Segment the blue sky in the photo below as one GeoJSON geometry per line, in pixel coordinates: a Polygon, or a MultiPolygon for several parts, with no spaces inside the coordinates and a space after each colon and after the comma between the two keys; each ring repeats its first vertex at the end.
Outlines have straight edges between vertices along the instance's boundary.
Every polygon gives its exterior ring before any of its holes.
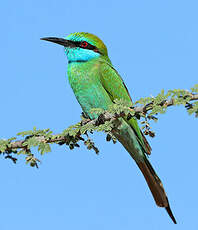
{"type": "MultiPolygon", "coordinates": [[[[156,0],[144,1],[87,1],[56,1],[44,0],[12,1],[8,0],[1,3],[0,14],[1,27],[0,46],[0,74],[1,78],[0,95],[1,101],[0,138],[7,138],[14,136],[17,132],[32,129],[34,125],[38,128],[50,128],[56,133],[60,132],[65,128],[79,121],[81,109],[77,102],[69,85],[66,74],[67,62],[62,47],[38,40],[42,37],[49,36],[63,37],[72,32],[82,31],[94,33],[100,37],[107,45],[112,62],[123,78],[129,90],[134,101],[144,96],[155,95],[163,89],[167,90],[177,88],[188,89],[198,82],[198,46],[197,15],[198,1],[171,0],[163,1],[156,0]]],[[[148,139],[154,149],[150,159],[163,182],[173,211],[178,222],[177,227],[172,223],[164,209],[157,208],[142,176],[131,158],[120,144],[113,145],[106,142],[103,134],[94,134],[94,139],[100,149],[100,155],[96,156],[93,151],[87,151],[85,147],[71,151],[61,147],[54,146],[52,152],[40,158],[43,162],[38,170],[25,165],[22,157],[15,166],[11,162],[2,158],[0,162],[1,172],[1,188],[0,229],[4,230],[17,229],[72,229],[76,230],[143,229],[197,229],[197,208],[198,200],[197,163],[198,159],[197,148],[197,120],[193,117],[188,116],[184,108],[169,108],[168,113],[159,117],[158,123],[152,125],[157,134],[155,139],[148,139]]]]}

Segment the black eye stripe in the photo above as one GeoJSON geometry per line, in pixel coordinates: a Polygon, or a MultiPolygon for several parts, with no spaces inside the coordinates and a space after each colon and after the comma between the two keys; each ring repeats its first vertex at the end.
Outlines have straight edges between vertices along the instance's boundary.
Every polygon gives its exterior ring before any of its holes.
{"type": "Polygon", "coordinates": [[[86,47],[82,47],[81,44],[83,42],[76,41],[72,41],[72,42],[75,46],[76,47],[82,48],[85,49],[93,50],[95,52],[99,53],[101,52],[97,49],[98,48],[94,46],[87,42],[88,45],[86,47]]]}
{"type": "Polygon", "coordinates": [[[85,48],[89,49],[93,49],[91,50],[96,49],[96,47],[88,43],[87,47],[85,48]]]}
{"type": "Polygon", "coordinates": [[[75,42],[78,47],[86,49],[93,49],[91,50],[96,49],[96,47],[87,42],[87,46],[86,47],[82,47],[81,44],[83,42],[75,42]]]}

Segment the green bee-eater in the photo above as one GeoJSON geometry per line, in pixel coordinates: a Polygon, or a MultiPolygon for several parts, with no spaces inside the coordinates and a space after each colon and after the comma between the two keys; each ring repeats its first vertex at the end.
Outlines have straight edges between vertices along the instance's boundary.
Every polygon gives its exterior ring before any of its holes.
{"type": "MultiPolygon", "coordinates": [[[[44,40],[56,43],[64,46],[65,52],[68,59],[68,68],[67,72],[70,84],[78,101],[87,117],[92,119],[97,118],[95,114],[91,112],[91,109],[96,108],[100,108],[107,110],[114,101],[116,99],[123,99],[127,101],[132,105],[132,101],[126,86],[118,73],[114,68],[109,58],[106,46],[98,37],[90,33],[76,32],[67,36],[66,39],[53,37],[41,38],[44,40]]],[[[135,118],[127,119],[121,117],[120,122],[119,131],[113,133],[116,137],[123,145],[135,161],[145,178],[156,203],[160,207],[165,207],[169,215],[176,225],[176,221],[169,206],[169,202],[161,181],[155,172],[146,155],[151,153],[151,149],[146,139],[140,129],[135,118]]]]}

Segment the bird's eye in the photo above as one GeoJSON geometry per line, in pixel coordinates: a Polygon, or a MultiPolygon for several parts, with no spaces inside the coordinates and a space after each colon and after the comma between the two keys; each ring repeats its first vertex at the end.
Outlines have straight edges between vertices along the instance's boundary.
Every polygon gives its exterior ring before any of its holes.
{"type": "Polygon", "coordinates": [[[89,44],[85,41],[83,41],[82,43],[81,41],[81,46],[82,48],[86,48],[88,45],[89,44]]]}

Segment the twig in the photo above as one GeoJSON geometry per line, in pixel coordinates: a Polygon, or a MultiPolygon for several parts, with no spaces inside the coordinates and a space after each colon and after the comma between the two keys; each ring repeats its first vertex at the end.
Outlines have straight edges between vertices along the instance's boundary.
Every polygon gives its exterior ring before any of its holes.
{"type": "MultiPolygon", "coordinates": [[[[86,125],[90,125],[99,126],[100,124],[104,124],[107,121],[112,121],[116,120],[121,117],[124,117],[125,115],[124,113],[116,114],[111,114],[108,112],[104,112],[104,113],[100,115],[97,119],[91,120],[87,119],[86,121],[82,123],[82,126],[86,125]]],[[[35,136],[36,140],[40,142],[47,143],[66,143],[66,137],[58,134],[53,136],[55,137],[47,138],[44,136],[35,136]]],[[[21,140],[10,142],[9,147],[8,145],[5,151],[6,152],[10,153],[9,152],[14,150],[17,149],[24,149],[27,147],[23,145],[24,143],[27,139],[23,139],[25,140],[21,140]]],[[[132,110],[134,110],[136,114],[145,114],[149,111],[153,109],[153,104],[152,102],[143,106],[133,107],[132,110]]],[[[175,105],[174,104],[174,99],[169,99],[171,100],[165,100],[163,101],[158,105],[167,107],[175,105]]],[[[191,98],[187,101],[193,101],[198,100],[198,94],[190,94],[187,96],[191,98]]],[[[78,134],[80,140],[80,134],[78,134]]]]}

